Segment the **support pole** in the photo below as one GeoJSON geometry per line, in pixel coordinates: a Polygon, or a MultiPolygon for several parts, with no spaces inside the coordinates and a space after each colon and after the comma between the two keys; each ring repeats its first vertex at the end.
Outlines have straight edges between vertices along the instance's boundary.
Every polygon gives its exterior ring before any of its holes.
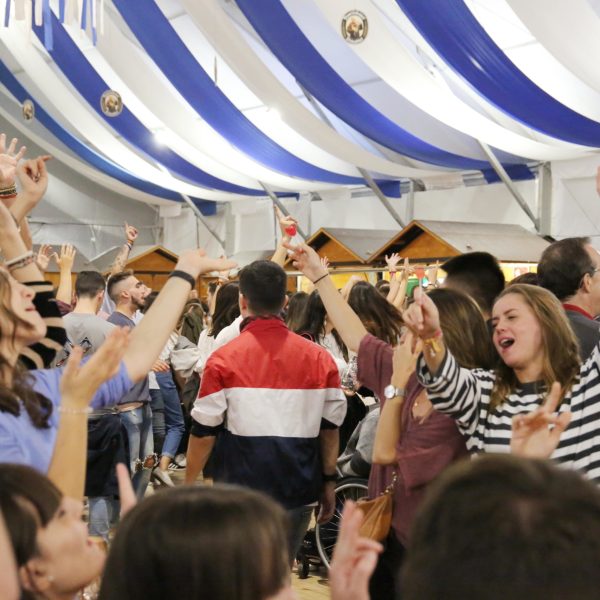
{"type": "MultiPolygon", "coordinates": [[[[275,206],[277,206],[285,216],[291,216],[290,213],[280,200],[268,186],[262,182],[258,181],[263,188],[275,206]]],[[[307,239],[308,236],[306,234],[300,226],[301,225],[297,225],[297,231],[303,239],[307,239]]]]}
{"type": "Polygon", "coordinates": [[[189,197],[185,194],[182,193],[180,194],[183,199],[189,206],[197,218],[204,226],[212,236],[221,246],[225,251],[225,242],[218,235],[210,226],[198,208],[189,197]]]}
{"type": "MultiPolygon", "coordinates": [[[[378,198],[395,221],[399,224],[402,229],[405,226],[400,216],[396,210],[367,171],[359,167],[356,167],[358,171],[374,194],[378,198]]],[[[304,95],[315,110],[321,119],[321,120],[334,129],[333,125],[325,113],[309,92],[301,85],[297,82],[304,95]]]]}
{"type": "Polygon", "coordinates": [[[516,187],[514,183],[500,162],[494,154],[489,146],[480,140],[478,140],[479,145],[480,145],[494,170],[506,186],[521,208],[526,214],[532,222],[537,232],[539,232],[540,224],[538,220],[533,213],[525,200],[516,187]]]}

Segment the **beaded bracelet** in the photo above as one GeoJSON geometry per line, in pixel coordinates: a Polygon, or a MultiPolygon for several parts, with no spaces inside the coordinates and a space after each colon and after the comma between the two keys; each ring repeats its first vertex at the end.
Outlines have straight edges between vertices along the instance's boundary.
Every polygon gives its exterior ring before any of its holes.
{"type": "Polygon", "coordinates": [[[23,268],[31,264],[36,260],[32,251],[29,251],[24,254],[8,261],[4,264],[10,273],[11,272],[18,269],[23,268]]]}

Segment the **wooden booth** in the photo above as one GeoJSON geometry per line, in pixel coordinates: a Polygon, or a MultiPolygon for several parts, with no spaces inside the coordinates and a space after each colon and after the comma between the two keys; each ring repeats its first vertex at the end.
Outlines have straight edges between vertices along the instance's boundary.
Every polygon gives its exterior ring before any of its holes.
{"type": "Polygon", "coordinates": [[[488,252],[499,259],[507,282],[526,272],[536,272],[539,258],[550,242],[518,225],[506,224],[494,224],[436,221],[425,220],[421,221],[414,220],[373,253],[368,262],[372,266],[385,268],[385,256],[395,252],[410,259],[412,265],[429,265],[465,253],[476,251],[488,252]]]}
{"type": "MultiPolygon", "coordinates": [[[[305,241],[321,256],[328,259],[333,280],[338,287],[342,287],[352,275],[358,275],[373,283],[377,280],[374,272],[367,263],[370,256],[396,233],[395,231],[356,229],[336,228],[321,228],[305,241]]],[[[299,289],[306,290],[310,288],[310,283],[305,277],[296,276],[289,284],[294,290],[299,289]]],[[[287,260],[286,267],[292,269],[291,261],[287,260]]]]}

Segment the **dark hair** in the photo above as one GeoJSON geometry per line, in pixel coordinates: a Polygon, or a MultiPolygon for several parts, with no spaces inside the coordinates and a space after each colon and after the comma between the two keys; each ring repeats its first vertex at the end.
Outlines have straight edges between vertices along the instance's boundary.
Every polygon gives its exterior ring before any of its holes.
{"type": "MultiPolygon", "coordinates": [[[[51,400],[32,389],[29,372],[18,363],[14,367],[0,352],[0,368],[4,367],[12,372],[12,384],[8,386],[0,380],[0,411],[16,416],[21,415],[21,407],[24,407],[34,427],[40,429],[49,427],[49,420],[54,408],[51,400]]],[[[11,290],[8,276],[4,270],[0,269],[0,326],[4,328],[4,323],[11,325],[11,330],[7,331],[0,329],[0,335],[5,339],[11,337],[14,346],[16,331],[18,326],[29,328],[29,324],[16,315],[11,306],[11,290]]]]}
{"type": "Polygon", "coordinates": [[[454,257],[445,262],[441,267],[447,274],[445,285],[466,293],[474,299],[484,313],[491,313],[495,298],[499,295],[504,288],[505,282],[505,277],[496,258],[487,252],[471,252],[454,257]]]}
{"type": "Polygon", "coordinates": [[[75,286],[75,292],[77,297],[93,298],[100,292],[105,291],[106,283],[103,276],[99,272],[93,271],[80,271],[76,277],[75,286]]]}
{"type": "Polygon", "coordinates": [[[481,368],[490,370],[496,362],[496,356],[488,327],[480,309],[472,298],[456,290],[442,288],[429,290],[428,295],[433,301],[439,311],[440,323],[445,342],[460,366],[469,369],[481,368]]]}
{"type": "Polygon", "coordinates": [[[300,291],[291,296],[287,307],[286,322],[289,329],[296,332],[298,326],[302,321],[304,317],[304,312],[308,303],[309,296],[306,292],[300,291]]]}
{"type": "Polygon", "coordinates": [[[224,285],[217,290],[216,296],[214,313],[212,317],[212,324],[210,329],[208,335],[215,338],[221,330],[229,325],[240,315],[239,302],[239,285],[235,282],[231,282],[224,285]]]}
{"type": "Polygon", "coordinates": [[[164,600],[176,596],[190,599],[201,598],[226,600],[264,600],[279,592],[289,578],[287,516],[280,506],[263,494],[241,487],[216,485],[212,487],[183,487],[167,490],[144,500],[128,514],[120,525],[109,554],[99,598],[103,600],[164,600]]]}
{"type": "Polygon", "coordinates": [[[114,288],[120,283],[125,280],[134,275],[134,270],[128,269],[116,273],[110,276],[107,283],[107,292],[112,301],[116,304],[118,304],[118,295],[115,295],[114,288]]]}
{"type": "Polygon", "coordinates": [[[379,279],[375,285],[376,290],[385,298],[386,298],[390,291],[390,282],[384,279],[379,279]]]}
{"type": "Polygon", "coordinates": [[[216,281],[212,281],[208,283],[207,289],[210,294],[214,294],[216,291],[218,286],[218,282],[216,281]]]}
{"type": "Polygon", "coordinates": [[[247,299],[249,310],[258,315],[278,314],[282,309],[285,298],[287,282],[287,276],[283,268],[271,261],[259,260],[252,263],[241,270],[239,276],[240,293],[247,299]]]}
{"type": "Polygon", "coordinates": [[[159,293],[158,291],[153,291],[146,297],[144,305],[141,310],[141,311],[144,315],[150,308],[156,299],[159,293]]]}
{"type": "MultiPolygon", "coordinates": [[[[38,553],[37,540],[37,534],[39,529],[47,526],[55,515],[61,502],[62,494],[56,486],[46,477],[37,471],[27,466],[10,464],[0,464],[0,512],[4,518],[18,567],[23,566],[38,553]]],[[[33,599],[36,595],[24,590],[20,593],[22,600],[33,599]]]]}
{"type": "Polygon", "coordinates": [[[539,278],[537,273],[526,272],[520,275],[511,280],[506,286],[510,286],[518,284],[539,285],[539,278]]]}
{"type": "Polygon", "coordinates": [[[599,598],[600,579],[600,493],[595,485],[571,470],[558,468],[549,462],[523,459],[508,455],[488,455],[456,464],[443,473],[431,486],[412,529],[411,540],[402,571],[402,598],[408,600],[437,600],[441,598],[453,600],[563,600],[567,599],[588,600],[599,598]]]}
{"type": "Polygon", "coordinates": [[[574,237],[564,239],[553,243],[543,251],[538,267],[538,277],[541,286],[549,290],[562,301],[574,295],[578,290],[585,274],[594,272],[595,266],[585,247],[591,243],[588,237],[574,237]]]}
{"type": "Polygon", "coordinates": [[[377,291],[369,282],[359,281],[351,288],[348,298],[348,304],[358,316],[369,333],[378,338],[392,345],[397,345],[401,335],[403,322],[400,312],[377,291]]]}
{"type": "MultiPolygon", "coordinates": [[[[320,343],[320,339],[325,335],[325,322],[327,313],[324,305],[317,290],[313,290],[308,299],[305,309],[303,313],[303,317],[294,331],[310,339],[316,343],[320,343]]],[[[348,360],[348,351],[337,331],[333,328],[332,334],[346,361],[348,360]]]]}

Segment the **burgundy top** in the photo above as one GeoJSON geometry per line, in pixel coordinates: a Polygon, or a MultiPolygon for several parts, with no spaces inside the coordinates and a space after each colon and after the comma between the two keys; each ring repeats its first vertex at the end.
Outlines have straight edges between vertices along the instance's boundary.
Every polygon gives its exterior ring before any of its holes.
{"type": "MultiPolygon", "coordinates": [[[[402,422],[401,437],[396,449],[397,461],[395,465],[372,465],[369,481],[369,497],[374,498],[383,491],[391,482],[395,467],[397,474],[397,482],[394,489],[392,526],[399,541],[406,546],[409,532],[414,516],[424,496],[427,484],[452,462],[467,455],[464,439],[460,434],[453,419],[434,410],[424,421],[413,418],[412,411],[415,400],[424,388],[419,383],[414,372],[408,381],[405,398],[402,409],[402,422]]],[[[378,395],[382,411],[385,400],[383,389],[390,384],[393,370],[393,347],[368,333],[361,342],[358,353],[358,380],[378,395]]]]}

